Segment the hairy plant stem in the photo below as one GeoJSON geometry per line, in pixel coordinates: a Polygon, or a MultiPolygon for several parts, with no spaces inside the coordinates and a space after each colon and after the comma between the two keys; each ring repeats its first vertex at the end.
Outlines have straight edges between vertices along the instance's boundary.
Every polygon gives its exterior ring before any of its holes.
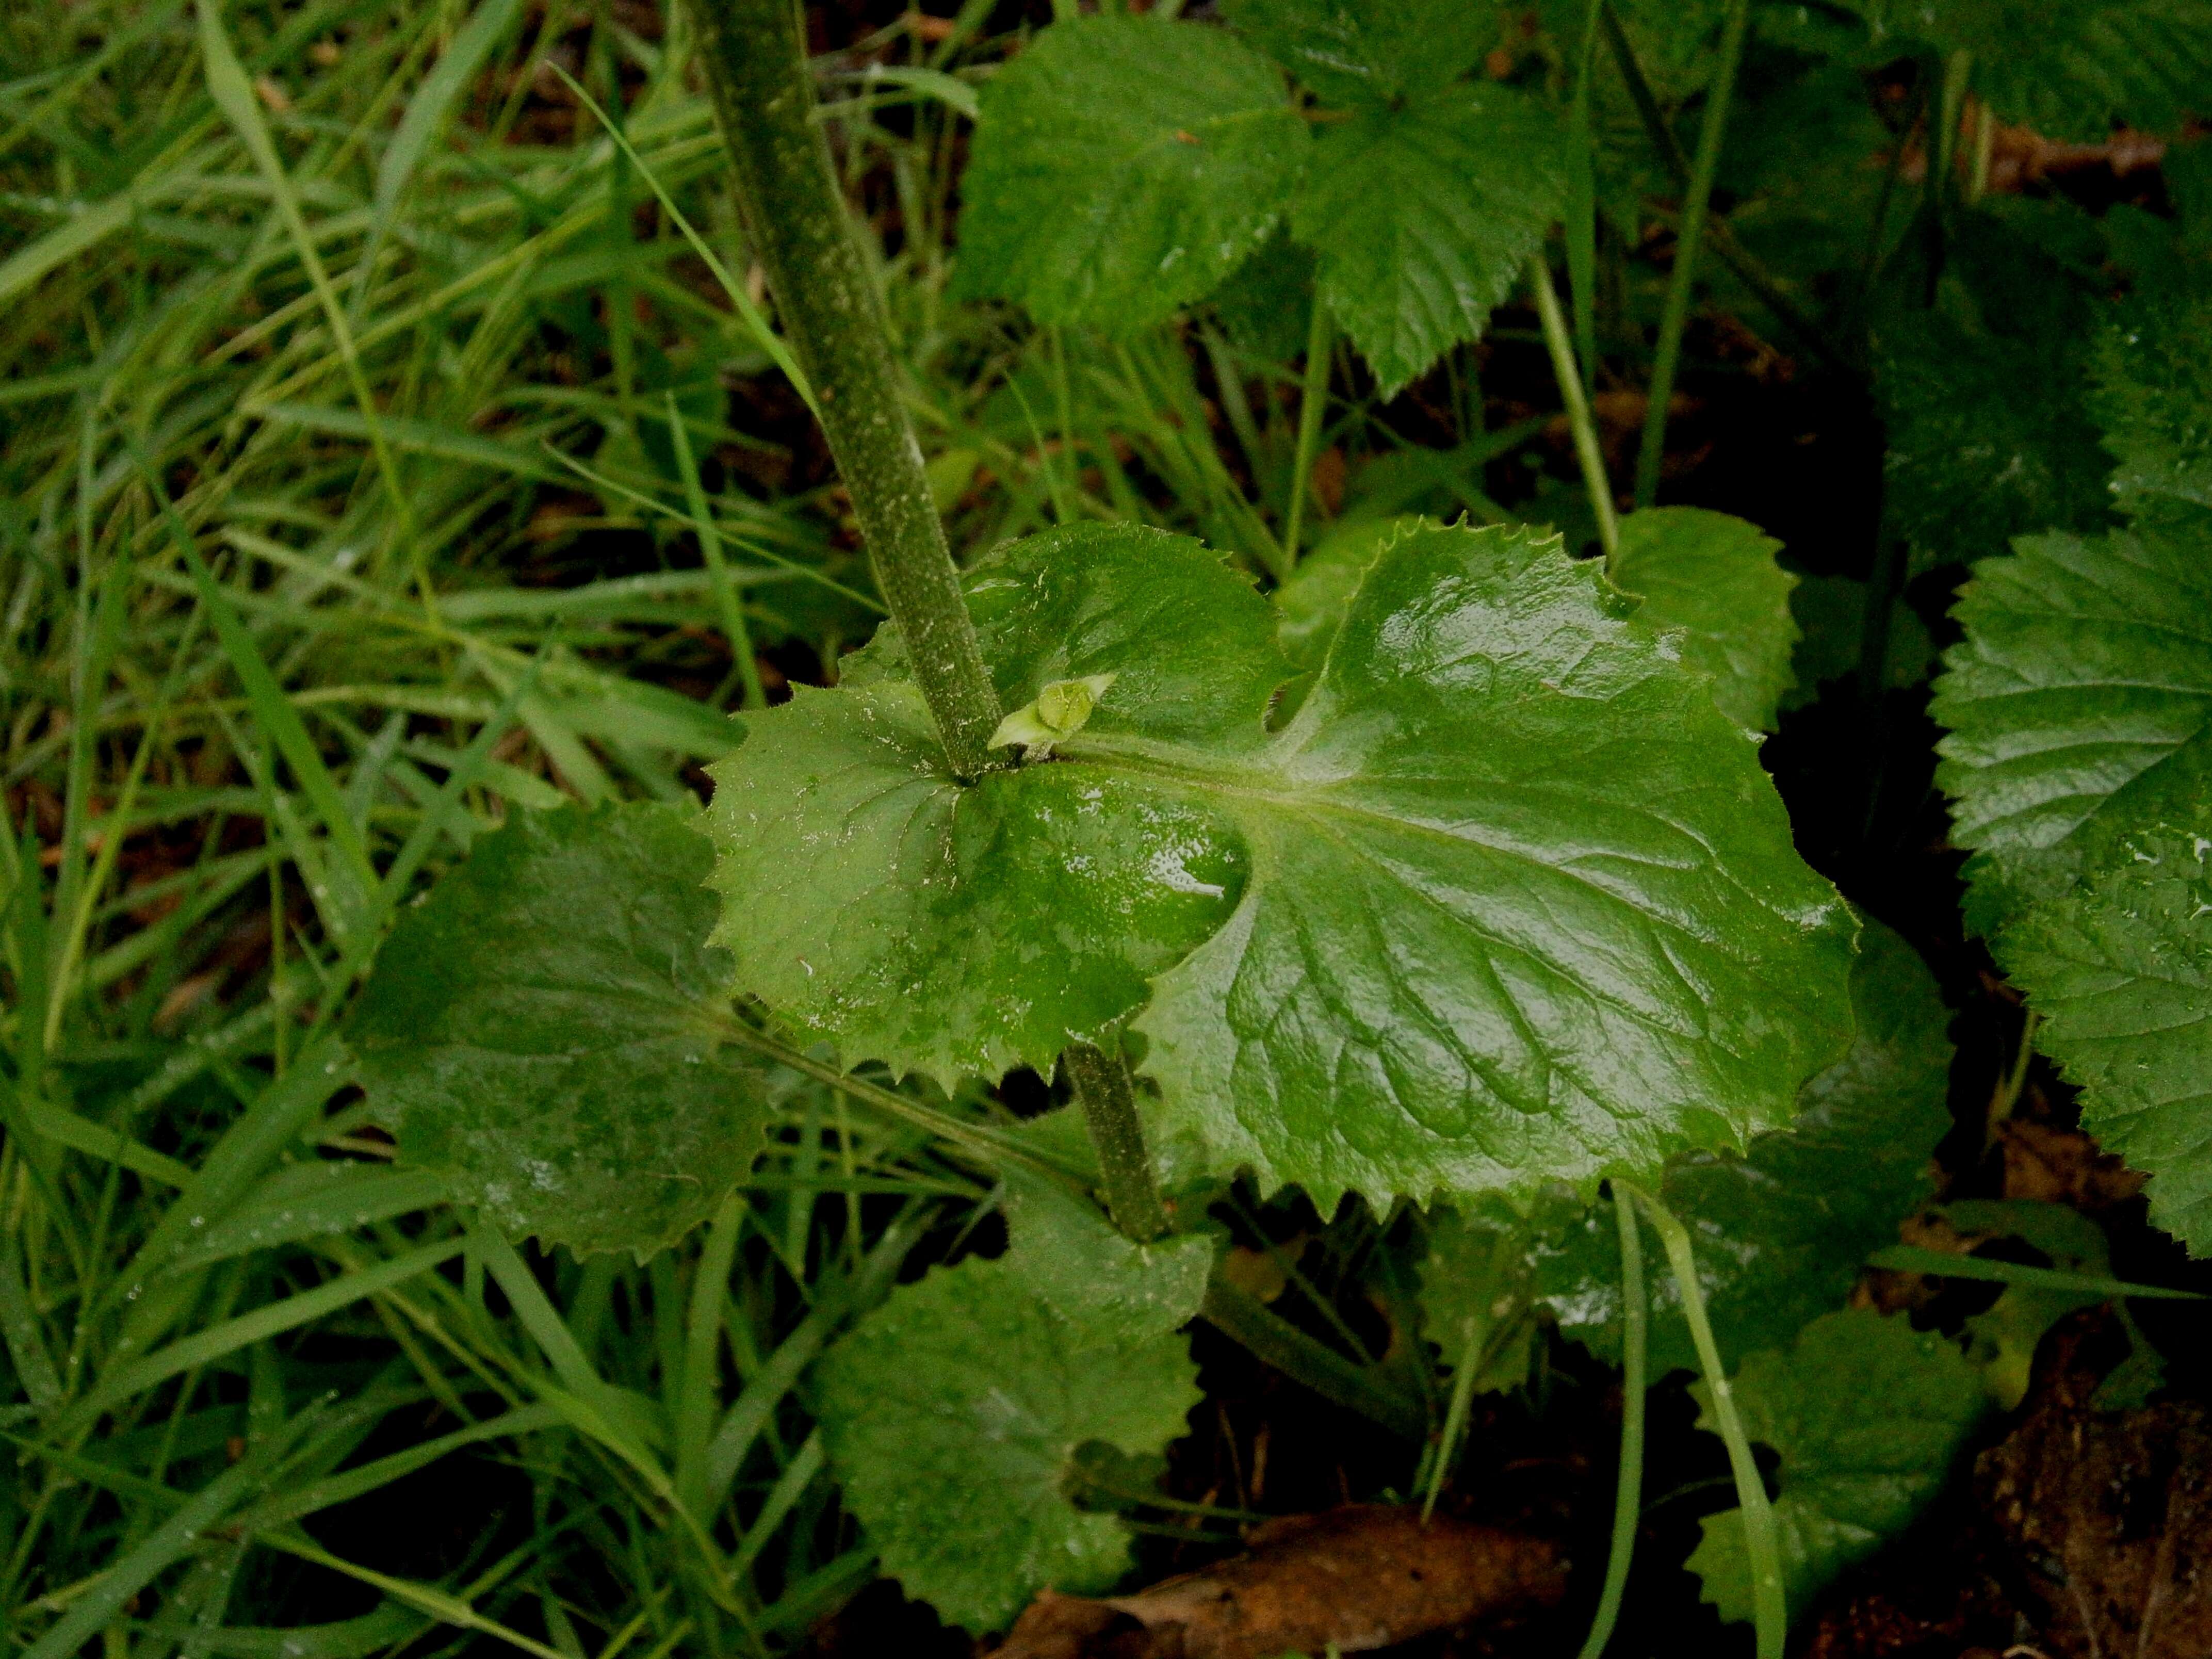
{"type": "Polygon", "coordinates": [[[1600,1659],[1615,1629],[1632,1563],[1640,1519],[1647,1378],[1648,1306],[1641,1240],[1630,1194],[1624,1189],[1614,1194],[1614,1206],[1622,1258],[1623,1389],[1621,1434],[1615,1510],[1607,1568],[1598,1606],[1578,1659],[1600,1659]]]}
{"type": "Polygon", "coordinates": [[[1429,1430],[1428,1414],[1421,1401],[1395,1388],[1372,1370],[1352,1362],[1272,1312],[1262,1302],[1229,1283],[1218,1273],[1209,1281],[1200,1316],[1264,1362],[1323,1397],[1351,1409],[1411,1441],[1423,1438],[1429,1430]]]}
{"type": "Polygon", "coordinates": [[[1286,516],[1279,579],[1289,576],[1299,556],[1303,520],[1307,497],[1312,491],[1312,473],[1326,405],[1333,353],[1333,331],[1328,312],[1317,286],[1310,319],[1290,501],[1286,516]]]}
{"type": "Polygon", "coordinates": [[[1003,712],[982,659],[908,416],[881,303],[851,232],[823,127],[812,119],[815,102],[798,6],[790,0],[686,0],[720,131],[733,164],[735,194],[748,240],[763,265],[796,357],[811,383],[822,424],[849,495],[885,602],[901,632],[954,774],[972,779],[989,765],[988,745],[1003,712]]]}
{"type": "Polygon", "coordinates": [[[1530,284],[1598,531],[1600,542],[1609,571],[1618,546],[1619,527],[1612,493],[1590,408],[1545,256],[1540,252],[1531,266],[1530,284]]]}
{"type": "Polygon", "coordinates": [[[1139,1243],[1150,1242],[1169,1231],[1170,1218],[1158,1190],[1133,1098],[1128,1071],[1121,1056],[1087,1043],[1073,1043],[1061,1052],[1060,1066],[1069,1080],[1099,1159],[1110,1216],[1121,1233],[1139,1243]]]}
{"type": "Polygon", "coordinates": [[[1714,1427],[1727,1447],[1741,1509],[1752,1592],[1757,1659],[1783,1659],[1787,1630],[1787,1615],[1777,1524],[1765,1485],[1734,1401],[1732,1389],[1708,1318],[1690,1235],[1679,1219],[1648,1193],[1618,1180],[1613,1183],[1619,1199],[1632,1198],[1643,1206],[1664,1246],[1706,1386],[1714,1427]]]}
{"type": "Polygon", "coordinates": [[[1749,0],[1731,0],[1723,23],[1719,63],[1708,97],[1681,213],[1672,271],[1659,333],[1641,446],[1638,457],[1634,501],[1639,509],[1654,504],[1659,479],[1667,417],[1694,283],[1696,270],[1735,78],[1747,28],[1749,0]]]}

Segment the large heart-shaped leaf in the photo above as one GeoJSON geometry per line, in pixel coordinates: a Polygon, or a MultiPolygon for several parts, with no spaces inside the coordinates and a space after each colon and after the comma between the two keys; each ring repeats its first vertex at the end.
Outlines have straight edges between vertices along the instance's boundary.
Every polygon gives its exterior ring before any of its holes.
{"type": "Polygon", "coordinates": [[[455,1198],[483,1206],[510,1233],[569,1245],[579,1253],[626,1248],[649,1255],[711,1214],[761,1149],[768,1110],[757,1069],[727,1043],[729,961],[705,943],[715,908],[703,884],[713,854],[689,815],[665,805],[516,812],[420,903],[403,911],[347,1027],[372,1102],[396,1127],[401,1162],[443,1170],[455,1198]]]}
{"type": "Polygon", "coordinates": [[[1313,690],[1285,730],[1269,733],[1264,714],[1288,672],[1266,603],[1193,542],[1152,531],[1072,527],[1014,546],[974,574],[972,610],[1006,703],[1019,707],[1050,683],[1113,674],[1110,689],[1054,761],[958,786],[946,773],[888,642],[849,685],[754,719],[747,744],[715,770],[724,924],[748,990],[858,1059],[947,1071],[1031,1063],[1137,1011],[1168,1123],[1210,1144],[1218,1165],[1307,1185],[1320,1198],[1491,1188],[1652,1169],[1673,1149],[1729,1146],[1790,1117],[1798,1085],[1844,1048],[1852,921],[1832,890],[1802,864],[1751,741],[1713,707],[1709,687],[1591,567],[1534,532],[1423,526],[1383,549],[1353,601],[1313,690]]]}
{"type": "Polygon", "coordinates": [[[2121,836],[2166,818],[2184,822],[2212,781],[2212,514],[2177,503],[2153,521],[2094,538],[2060,533],[2021,539],[2015,555],[1981,562],[1954,611],[1966,636],[1948,653],[1931,712],[1948,728],[1937,779],[1953,797],[1955,839],[1976,852],[1970,915],[1984,931],[2066,890],[2121,836]]]}
{"type": "Polygon", "coordinates": [[[1139,15],[1102,15],[1072,18],[1043,31],[986,85],[963,194],[957,289],[966,296],[1014,299],[1046,324],[1091,324],[1125,332],[1160,320],[1208,293],[1260,246],[1285,204],[1310,146],[1277,68],[1223,29],[1139,15]]]}

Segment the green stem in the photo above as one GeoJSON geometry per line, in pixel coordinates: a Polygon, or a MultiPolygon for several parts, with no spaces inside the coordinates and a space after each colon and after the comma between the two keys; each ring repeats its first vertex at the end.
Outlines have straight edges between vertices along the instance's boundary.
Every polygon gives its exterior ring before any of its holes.
{"type": "MultiPolygon", "coordinates": [[[[1783,292],[1778,283],[1751,254],[1741,247],[1724,222],[1709,220],[1705,234],[1717,257],[1804,343],[1842,373],[1857,377],[1863,371],[1832,334],[1807,315],[1783,292]]],[[[1627,87],[1646,133],[1678,190],[1686,189],[1691,167],[1661,110],[1611,4],[1601,3],[1601,20],[1612,54],[1627,87]]]]}
{"type": "Polygon", "coordinates": [[[1632,1559],[1640,1518],[1646,1389],[1648,1310],[1641,1240],[1632,1201],[1626,1191],[1617,1194],[1614,1205],[1622,1257],[1623,1295],[1623,1413],[1615,1510],[1607,1571],[1598,1607],[1579,1659],[1600,1659],[1616,1627],[1632,1559]]]}
{"type": "Polygon", "coordinates": [[[1714,1425],[1727,1448],[1741,1512],[1751,1581],[1757,1659],[1783,1659],[1787,1630],[1787,1614],[1777,1525],[1765,1485],[1734,1401],[1732,1390],[1707,1315],[1690,1237],[1680,1221],[1649,1194],[1617,1180],[1615,1190],[1641,1202],[1665,1249],[1707,1389],[1714,1425]]]}
{"type": "Polygon", "coordinates": [[[1073,1043],[1061,1052],[1060,1064],[1070,1082],[1100,1164],[1110,1215],[1121,1233],[1142,1243],[1157,1238],[1169,1231],[1169,1217],[1156,1185],[1132,1091],[1128,1073],[1122,1057],[1087,1043],[1073,1043]]]}
{"type": "Polygon", "coordinates": [[[790,0],[686,0],[720,131],[732,161],[736,198],[748,240],[763,266],[796,356],[813,389],[823,427],[848,489],[884,600],[901,632],[954,774],[970,778],[982,772],[1002,710],[983,662],[907,412],[881,302],[854,239],[823,127],[811,119],[815,100],[797,5],[790,0]]]}
{"type": "Polygon", "coordinates": [[[1589,0],[1571,102],[1569,141],[1569,193],[1565,232],[1575,339],[1585,396],[1594,394],[1598,354],[1595,325],[1595,215],[1593,136],[1590,116],[1593,67],[1603,0],[1589,0]]]}
{"type": "Polygon", "coordinates": [[[1217,1273],[1208,1285],[1200,1315],[1266,1364],[1331,1401],[1347,1407],[1409,1440],[1419,1440],[1428,1432],[1428,1414],[1419,1401],[1392,1387],[1370,1370],[1357,1365],[1273,1313],[1258,1299],[1227,1283],[1217,1273]]]}
{"type": "Polygon", "coordinates": [[[1634,502],[1638,508],[1653,505],[1656,496],[1663,452],[1668,405],[1670,401],[1692,296],[1698,252],[1704,237],[1711,194],[1718,164],[1735,81],[1747,32],[1750,0],[1730,0],[1723,26],[1719,63],[1708,97],[1678,232],[1674,261],[1662,319],[1642,442],[1638,459],[1634,502]]]}
{"type": "Polygon", "coordinates": [[[1299,557],[1305,501],[1312,488],[1311,476],[1325,411],[1333,352],[1333,331],[1329,314],[1317,285],[1310,323],[1291,496],[1282,543],[1281,568],[1276,573],[1279,578],[1287,577],[1299,557]]]}
{"type": "Polygon", "coordinates": [[[1589,406],[1547,264],[1540,252],[1531,266],[1531,288],[1597,527],[1601,547],[1609,568],[1618,546],[1619,529],[1611,489],[1589,406]]]}

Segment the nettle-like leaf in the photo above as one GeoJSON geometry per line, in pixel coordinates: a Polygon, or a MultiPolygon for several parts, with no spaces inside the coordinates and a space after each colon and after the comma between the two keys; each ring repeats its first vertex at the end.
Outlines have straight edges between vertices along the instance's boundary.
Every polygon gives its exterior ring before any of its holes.
{"type": "Polygon", "coordinates": [[[2000,957],[2041,1018],[2036,1042],[2081,1089],[2082,1123],[2104,1146],[2148,1174],[2152,1217],[2199,1255],[2212,1253],[2212,927],[2211,808],[2186,830],[2159,825],[2124,838],[2077,890],[2038,907],[1998,940],[2000,957]]]}
{"type": "Polygon", "coordinates": [[[1158,1453],[1185,1431],[1185,1415],[1200,1399],[1184,1339],[1162,1331],[1135,1338],[1118,1316],[1097,1325],[1066,1317],[1036,1291],[1015,1261],[969,1259],[899,1289],[825,1356],[817,1376],[816,1403],[831,1462],[887,1573],[951,1621],[979,1634],[1003,1629],[1040,1588],[1091,1593],[1108,1588],[1129,1567],[1128,1531],[1116,1516],[1079,1510],[1067,1495],[1080,1449],[1100,1442],[1130,1457],[1158,1453]]]}
{"type": "Polygon", "coordinates": [[[708,1216],[751,1168],[769,1113],[758,1069],[727,1042],[730,963],[705,942],[716,908],[703,885],[713,854],[689,815],[668,805],[642,805],[514,813],[501,830],[477,840],[469,859],[398,919],[347,1026],[372,1102],[396,1130],[401,1162],[444,1171],[454,1198],[482,1207],[507,1231],[585,1252],[623,1249],[649,1255],[708,1216]]]}
{"type": "MultiPolygon", "coordinates": [[[[1662,1200],[1699,1237],[1698,1276],[1717,1341],[1727,1356],[1786,1345],[1799,1328],[1843,1304],[1872,1251],[1896,1242],[1898,1224],[1929,1196],[1934,1148],[1948,1128],[1949,1012],[1925,963],[1893,930],[1868,921],[1850,981],[1856,1032],[1849,1054],[1805,1085],[1800,1114],[1790,1127],[1756,1137],[1742,1158],[1686,1153],[1670,1162],[1661,1188],[1662,1200]]],[[[1613,1218],[1556,1200],[1540,1205],[1522,1228],[1532,1267],[1531,1294],[1552,1305],[1562,1332],[1613,1364],[1620,1358],[1620,1265],[1613,1218]]],[[[1698,1364],[1673,1280],[1658,1276],[1650,1286],[1657,1310],[1649,1330],[1653,1374],[1698,1364]]]]}
{"type": "Polygon", "coordinates": [[[2085,319],[2051,317],[2027,333],[2002,333],[1972,327],[1942,312],[1906,312],[1887,319],[1875,332],[1875,378],[1888,432],[1884,463],[1887,519],[1912,544],[1917,571],[2002,554],[2012,537],[2059,527],[2094,530],[2107,521],[2109,463],[2081,397],[2085,319]]]}
{"type": "MultiPolygon", "coordinates": [[[[1780,1455],[1774,1513],[1780,1536],[1785,1589],[1793,1614],[1842,1571],[1905,1529],[1945,1483],[1952,1465],[1989,1406],[1975,1369],[1941,1333],[1916,1333],[1906,1319],[1856,1309],[1825,1316],[1807,1327],[1790,1350],[1752,1355],[1731,1382],[1747,1437],[1780,1455]]],[[[1747,1622],[1753,1616],[1750,1574],[1741,1510],[1730,1509],[1704,1520],[1702,1541],[1687,1563],[1704,1580],[1704,1596],[1727,1619],[1747,1622]]],[[[1701,1426],[1712,1428],[1710,1399],[1700,1383],[1701,1426]]]]}
{"type": "Polygon", "coordinates": [[[1972,53],[1974,86],[2000,117],[2057,139],[2094,141],[2106,137],[2115,120],[2155,131],[2169,131],[2201,107],[2203,87],[2212,83],[2212,20],[2196,0],[2081,0],[2054,9],[2031,0],[1879,0],[1869,10],[1878,35],[1923,41],[1942,53],[1972,53]]]}
{"type": "Polygon", "coordinates": [[[1498,19],[1484,7],[1462,4],[1456,0],[1236,0],[1224,9],[1231,23],[1286,67],[1320,98],[1332,105],[1389,108],[1448,86],[1479,61],[1498,34],[1498,19]]]}
{"type": "Polygon", "coordinates": [[[1267,602],[1194,542],[1155,531],[1079,526],[1016,544],[973,572],[971,608],[1005,705],[1020,707],[1048,683],[1111,672],[1115,682],[1054,761],[959,785],[947,775],[890,641],[837,692],[807,693],[751,721],[747,744],[714,770],[723,925],[746,988],[856,1061],[997,1073],[1134,1015],[1170,1131],[1196,1133],[1223,1170],[1249,1166],[1268,1188],[1297,1181],[1318,1198],[1479,1190],[1648,1170],[1683,1146],[1729,1146],[1790,1117],[1800,1082],[1844,1049],[1854,921],[1831,888],[1802,865],[1752,742],[1712,705],[1709,688],[1590,567],[1533,532],[1422,526],[1378,555],[1296,717],[1271,733],[1267,706],[1290,673],[1267,602]]]}
{"type": "Polygon", "coordinates": [[[1966,636],[1947,653],[1931,710],[1950,732],[1941,743],[1938,781],[1952,797],[1955,840],[1973,850],[1969,918],[1987,932],[2035,902],[2061,895],[2124,836],[2158,821],[2188,822],[2212,785],[2212,515],[2178,504],[2153,520],[2094,538],[2059,533],[2021,539],[2015,555],[1980,562],[1953,611],[1966,636]]]}
{"type": "Polygon", "coordinates": [[[985,86],[963,195],[956,289],[963,297],[1013,299],[1045,324],[1092,324],[1123,333],[1155,323],[1208,293],[1261,246],[1287,203],[1310,145],[1276,66],[1222,29],[1138,15],[1074,17],[1042,31],[985,86]]]}
{"type": "Polygon", "coordinates": [[[1616,586],[1644,599],[1646,617],[1658,627],[1683,629],[1683,655],[1689,665],[1712,677],[1714,698],[1724,714],[1747,730],[1772,731],[1781,698],[1792,684],[1792,652],[1800,635],[1789,603],[1796,579],[1774,562],[1782,544],[1741,519],[1702,508],[1672,507],[1643,509],[1623,519],[1611,572],[1616,586]]]}
{"type": "Polygon", "coordinates": [[[2212,508],[2212,283],[2201,277],[2169,290],[2139,293],[2120,309],[2100,336],[2094,356],[2098,387],[2091,408],[2105,428],[2105,444],[2118,461],[2112,488],[2124,498],[2170,497],[2212,508]]]}
{"type": "Polygon", "coordinates": [[[1317,252],[1320,295],[1389,398],[1425,371],[1450,346],[1480,337],[1490,314],[1524,273],[1565,200],[1565,173],[1558,125],[1529,94],[1492,83],[1457,83],[1389,107],[1361,107],[1324,128],[1290,214],[1292,231],[1317,252]]]}

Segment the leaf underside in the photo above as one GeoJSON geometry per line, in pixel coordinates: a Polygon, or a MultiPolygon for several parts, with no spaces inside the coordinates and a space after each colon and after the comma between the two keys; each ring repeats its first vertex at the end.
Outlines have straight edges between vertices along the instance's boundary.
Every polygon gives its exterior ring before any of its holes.
{"type": "MultiPolygon", "coordinates": [[[[1862,1309],[1826,1315],[1806,1328],[1790,1350],[1752,1355],[1731,1382],[1747,1437],[1779,1453],[1778,1492],[1773,1508],[1781,1543],[1786,1595],[1793,1616],[1839,1573],[1905,1529],[1947,1481],[1950,1467],[1988,1406],[1978,1376],[1952,1340],[1937,1333],[1917,1333],[1906,1319],[1862,1309]]],[[[1703,1521],[1703,1540],[1687,1563],[1704,1580],[1704,1596],[1727,1619],[1747,1622],[1753,1616],[1750,1574],[1741,1510],[1730,1509],[1703,1521]]],[[[1700,1383],[1701,1426],[1711,1428],[1711,1402],[1700,1383]]]]}
{"type": "Polygon", "coordinates": [[[1064,1317],[1036,1293],[1013,1261],[970,1258],[900,1289],[826,1355],[817,1375],[816,1407],[846,1503],[861,1521],[886,1572],[947,1619],[978,1634],[1003,1629],[1040,1588],[1091,1593],[1108,1589],[1129,1566],[1128,1532],[1116,1516],[1077,1510],[1065,1491],[1079,1447],[1101,1441],[1131,1456],[1158,1453],[1185,1431],[1185,1415],[1200,1399],[1183,1339],[1164,1331],[1133,1339],[1116,1320],[1098,1328],[1064,1317]]]}
{"type": "Polygon", "coordinates": [[[1223,1170],[1249,1166],[1268,1188],[1298,1181],[1326,1206],[1348,1188],[1377,1199],[1645,1172],[1684,1146],[1729,1146],[1790,1116],[1799,1084],[1844,1048],[1853,921],[1829,887],[1802,866],[1752,743],[1713,707],[1709,689],[1590,568],[1531,532],[1422,527],[1384,549],[1358,591],[1311,692],[1283,732],[1267,731],[1268,702],[1289,675],[1267,602],[1188,538],[1133,528],[1070,527],[1015,545],[973,573],[971,609],[1007,707],[1051,681],[1113,672],[1113,687],[1054,761],[959,787],[945,774],[891,640],[838,692],[808,694],[753,721],[745,747],[714,769],[723,924],[749,991],[854,1062],[995,1075],[1135,1015],[1170,1131],[1196,1133],[1223,1170]]]}
{"type": "Polygon", "coordinates": [[[717,1036],[727,1019],[728,959],[704,943],[716,909],[703,885],[713,854],[689,817],[671,805],[515,811],[422,902],[403,912],[347,1026],[373,1103],[396,1129],[401,1162],[442,1170],[457,1200],[482,1206],[508,1233],[568,1245],[580,1254],[621,1248],[650,1255],[708,1217],[752,1165],[769,1115],[758,1070],[717,1036]]]}

